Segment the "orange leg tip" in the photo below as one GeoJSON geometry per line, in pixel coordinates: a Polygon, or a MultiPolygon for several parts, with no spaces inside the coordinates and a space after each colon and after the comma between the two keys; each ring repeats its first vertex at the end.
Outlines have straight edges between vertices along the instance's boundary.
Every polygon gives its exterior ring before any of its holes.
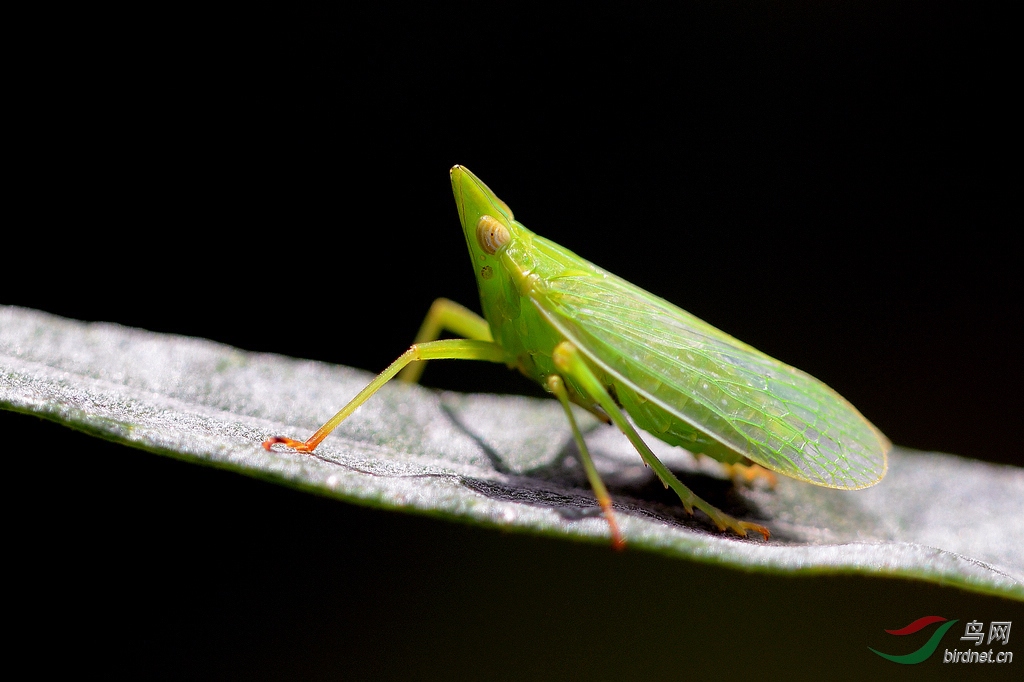
{"type": "Polygon", "coordinates": [[[264,441],[262,445],[266,450],[270,451],[275,444],[281,444],[299,451],[307,452],[312,450],[304,442],[285,437],[275,436],[264,441]]]}
{"type": "Polygon", "coordinates": [[[598,501],[602,508],[605,518],[608,524],[612,540],[613,549],[620,551],[625,547],[625,543],[615,518],[610,499],[603,499],[598,501]]]}
{"type": "Polygon", "coordinates": [[[769,487],[774,489],[777,483],[777,478],[775,473],[757,464],[752,464],[746,465],[739,463],[733,464],[723,464],[723,468],[727,476],[745,483],[750,484],[759,479],[763,479],[769,487]]]}
{"type": "Polygon", "coordinates": [[[769,529],[760,525],[747,522],[741,522],[743,531],[741,535],[746,536],[746,530],[748,529],[755,532],[760,533],[765,541],[769,540],[770,534],[769,529]]]}

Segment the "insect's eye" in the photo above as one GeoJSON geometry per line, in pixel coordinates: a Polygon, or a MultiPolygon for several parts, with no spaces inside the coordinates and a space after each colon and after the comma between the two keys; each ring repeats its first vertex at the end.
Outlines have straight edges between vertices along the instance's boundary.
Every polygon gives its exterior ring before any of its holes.
{"type": "Polygon", "coordinates": [[[507,228],[500,222],[496,219],[488,215],[482,215],[477,223],[476,232],[479,244],[486,253],[493,255],[499,249],[505,245],[510,241],[510,234],[507,228]]]}

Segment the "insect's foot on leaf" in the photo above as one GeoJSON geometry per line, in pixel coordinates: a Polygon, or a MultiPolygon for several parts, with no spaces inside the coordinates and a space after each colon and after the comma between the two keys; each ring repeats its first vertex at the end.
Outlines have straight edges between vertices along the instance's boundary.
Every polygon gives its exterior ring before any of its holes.
{"type": "Polygon", "coordinates": [[[264,441],[262,445],[266,450],[270,451],[275,444],[282,444],[301,452],[308,452],[312,450],[307,446],[306,442],[279,436],[274,436],[264,441]]]}
{"type": "Polygon", "coordinates": [[[608,524],[612,540],[613,549],[620,552],[625,546],[625,541],[620,530],[613,511],[610,498],[605,495],[604,499],[598,499],[602,508],[604,516],[608,524]]]}
{"type": "Polygon", "coordinates": [[[739,523],[744,529],[759,533],[762,535],[763,539],[767,541],[770,536],[770,532],[768,528],[755,523],[740,521],[739,523]]]}
{"type": "Polygon", "coordinates": [[[748,531],[753,531],[761,534],[766,541],[770,537],[770,532],[767,528],[758,524],[739,520],[721,511],[717,508],[698,497],[680,484],[682,492],[678,490],[681,501],[688,510],[690,504],[704,512],[716,525],[720,531],[731,530],[742,537],[746,537],[748,531]]]}
{"type": "Polygon", "coordinates": [[[740,463],[722,464],[723,468],[727,476],[736,480],[749,484],[760,478],[765,480],[770,487],[774,489],[777,483],[777,478],[775,473],[757,464],[752,463],[748,465],[740,463]]]}
{"type": "Polygon", "coordinates": [[[764,540],[768,540],[770,536],[770,532],[768,528],[751,522],[741,521],[718,511],[716,515],[709,514],[720,530],[725,530],[728,528],[740,536],[747,537],[747,532],[752,531],[762,534],[764,540]]]}

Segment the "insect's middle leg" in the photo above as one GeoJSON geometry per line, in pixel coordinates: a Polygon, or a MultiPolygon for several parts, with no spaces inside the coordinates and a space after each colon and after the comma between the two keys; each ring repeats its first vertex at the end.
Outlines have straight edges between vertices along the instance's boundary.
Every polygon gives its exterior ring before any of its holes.
{"type": "MultiPolygon", "coordinates": [[[[458,303],[445,298],[438,298],[432,304],[414,340],[414,345],[437,340],[443,331],[448,331],[464,338],[485,341],[493,341],[489,325],[484,318],[458,303]]],[[[411,383],[417,383],[426,365],[426,360],[407,365],[397,376],[400,381],[411,383]]]]}
{"type": "Polygon", "coordinates": [[[597,402],[630,441],[646,464],[652,468],[664,485],[677,493],[687,512],[692,513],[693,506],[704,511],[721,530],[728,528],[745,537],[749,529],[761,533],[766,540],[770,534],[767,528],[753,523],[738,520],[722,512],[693,493],[662,463],[646,444],[584,360],[579,350],[570,342],[564,341],[555,347],[552,356],[555,365],[563,375],[570,377],[592,398],[597,402]]]}
{"type": "Polygon", "coordinates": [[[546,379],[546,386],[558,399],[562,405],[568,418],[587,477],[609,525],[613,541],[613,546],[617,549],[623,548],[625,544],[614,515],[610,496],[594,465],[583,437],[571,409],[568,394],[563,380],[560,376],[553,374],[546,379]]]}

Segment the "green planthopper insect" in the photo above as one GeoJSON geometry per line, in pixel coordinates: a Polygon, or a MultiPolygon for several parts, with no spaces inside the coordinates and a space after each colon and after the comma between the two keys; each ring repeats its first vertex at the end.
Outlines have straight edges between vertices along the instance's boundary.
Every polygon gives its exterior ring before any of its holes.
{"type": "Polygon", "coordinates": [[[860,489],[877,483],[886,472],[889,441],[848,402],[822,382],[743,343],[668,302],[588,262],[563,247],[537,235],[515,220],[509,207],[465,167],[455,165],[450,172],[454,196],[479,285],[483,317],[447,299],[438,299],[431,307],[413,345],[306,441],[274,436],[262,443],[268,450],[277,443],[311,453],[332,430],[394,376],[415,383],[428,359],[468,359],[504,363],[541,384],[560,401],[570,424],[586,474],[609,525],[614,546],[624,545],[608,492],[598,474],[570,407],[570,401],[617,425],[663,484],[677,493],[687,513],[700,508],[722,530],[730,529],[743,537],[751,530],[769,538],[768,528],[727,515],[695,495],[654,455],[632,424],[666,442],[729,464],[753,464],[806,482],[837,489],[860,489]],[[438,340],[444,330],[464,338],[438,340]]]}

